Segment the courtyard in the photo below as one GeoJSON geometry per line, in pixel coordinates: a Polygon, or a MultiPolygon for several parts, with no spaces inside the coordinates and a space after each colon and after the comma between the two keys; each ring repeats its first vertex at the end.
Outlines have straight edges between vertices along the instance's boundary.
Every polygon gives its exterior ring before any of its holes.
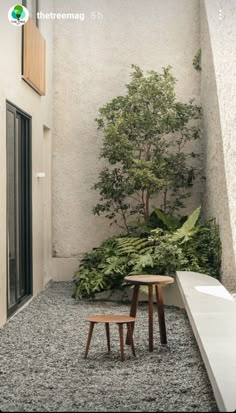
{"type": "Polygon", "coordinates": [[[122,363],[120,359],[118,330],[115,325],[111,332],[111,354],[107,354],[104,325],[95,326],[88,359],[83,359],[89,324],[85,322],[86,316],[96,313],[127,314],[129,310],[128,304],[90,301],[74,301],[71,297],[72,283],[51,283],[48,287],[26,307],[12,318],[0,332],[0,411],[7,411],[129,411],[165,411],[172,412],[177,411],[216,412],[217,408],[209,381],[185,311],[172,306],[165,308],[168,342],[167,346],[160,345],[157,315],[154,319],[154,353],[148,353],[148,310],[146,304],[140,304],[138,312],[134,337],[137,357],[133,357],[129,348],[125,347],[126,360],[122,363]]]}
{"type": "MultiPolygon", "coordinates": [[[[197,412],[236,412],[236,224],[236,138],[235,133],[236,11],[235,0],[67,0],[22,0],[18,5],[6,0],[1,2],[0,29],[3,41],[0,68],[0,190],[0,412],[34,411],[197,412]],[[133,317],[135,350],[125,345],[125,361],[123,351],[123,330],[119,315],[133,317]],[[108,315],[105,326],[96,322],[87,360],[85,354],[89,325],[86,317],[108,315]],[[111,320],[111,352],[106,352],[109,347],[109,325],[111,320]]],[[[90,318],[90,334],[94,325],[90,318]]]]}

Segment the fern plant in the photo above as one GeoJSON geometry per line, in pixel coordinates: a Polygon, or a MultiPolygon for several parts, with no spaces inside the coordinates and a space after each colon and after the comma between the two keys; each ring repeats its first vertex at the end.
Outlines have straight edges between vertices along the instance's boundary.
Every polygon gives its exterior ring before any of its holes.
{"type": "Polygon", "coordinates": [[[152,243],[152,241],[148,239],[143,238],[131,237],[127,237],[123,238],[118,238],[116,239],[117,243],[117,253],[121,255],[138,254],[144,254],[151,251],[152,243]]]}
{"type": "Polygon", "coordinates": [[[204,224],[199,223],[201,209],[197,208],[189,217],[177,220],[178,219],[166,215],[163,211],[157,210],[158,218],[163,224],[163,228],[157,228],[151,231],[144,236],[140,237],[136,236],[126,236],[114,237],[105,241],[97,248],[91,252],[86,254],[81,262],[79,269],[74,275],[75,286],[73,294],[74,298],[93,298],[97,292],[115,289],[124,287],[124,277],[129,274],[155,274],[170,275],[174,276],[177,270],[187,270],[206,273],[215,277],[219,277],[220,269],[221,247],[218,227],[214,221],[209,221],[204,224]]]}

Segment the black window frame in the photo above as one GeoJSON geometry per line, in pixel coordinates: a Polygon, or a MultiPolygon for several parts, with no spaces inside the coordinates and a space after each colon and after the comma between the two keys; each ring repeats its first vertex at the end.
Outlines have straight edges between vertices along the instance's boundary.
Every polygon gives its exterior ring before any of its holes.
{"type": "MultiPolygon", "coordinates": [[[[28,193],[27,212],[28,218],[25,229],[26,227],[27,237],[25,231],[21,236],[27,244],[28,250],[27,264],[26,288],[25,286],[26,294],[19,299],[11,308],[9,305],[8,299],[9,293],[9,283],[8,279],[9,265],[8,235],[9,227],[8,202],[8,195],[6,201],[6,212],[7,210],[6,219],[6,261],[7,291],[6,289],[7,297],[6,303],[7,307],[7,317],[10,317],[33,296],[33,249],[32,210],[32,117],[11,102],[6,99],[6,120],[8,111],[14,114],[15,118],[22,116],[27,121],[28,143],[27,149],[28,153],[28,172],[27,176],[28,182],[28,193]]],[[[8,189],[8,175],[7,177],[7,191],[8,189]]],[[[7,139],[7,133],[6,136],[7,139]]]]}

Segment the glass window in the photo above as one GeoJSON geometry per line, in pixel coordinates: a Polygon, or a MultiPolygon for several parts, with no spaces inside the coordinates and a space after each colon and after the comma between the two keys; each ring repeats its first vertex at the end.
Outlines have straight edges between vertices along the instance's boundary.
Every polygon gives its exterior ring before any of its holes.
{"type": "Polygon", "coordinates": [[[6,130],[7,144],[7,232],[8,240],[7,244],[8,254],[8,315],[10,316],[27,296],[31,294],[31,147],[30,124],[30,119],[9,103],[7,103],[7,126],[6,130]]]}

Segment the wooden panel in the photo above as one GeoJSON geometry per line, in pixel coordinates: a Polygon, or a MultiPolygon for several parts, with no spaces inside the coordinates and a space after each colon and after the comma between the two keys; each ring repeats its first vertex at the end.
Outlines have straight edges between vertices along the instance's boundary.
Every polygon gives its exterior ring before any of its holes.
{"type": "Polygon", "coordinates": [[[23,26],[23,72],[22,76],[24,80],[28,83],[41,95],[46,95],[46,41],[42,36],[39,30],[36,26],[32,19],[29,19],[27,23],[23,26]]]}

